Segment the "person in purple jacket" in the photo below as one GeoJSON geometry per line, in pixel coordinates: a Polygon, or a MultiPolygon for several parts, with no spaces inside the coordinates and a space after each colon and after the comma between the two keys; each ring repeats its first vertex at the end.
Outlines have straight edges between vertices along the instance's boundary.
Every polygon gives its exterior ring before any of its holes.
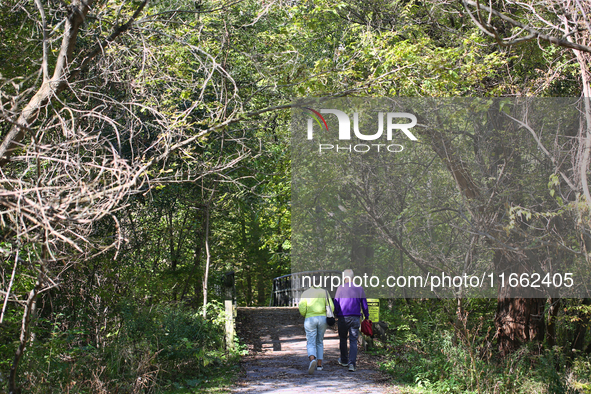
{"type": "Polygon", "coordinates": [[[340,341],[339,346],[341,356],[337,362],[342,366],[348,367],[349,371],[354,372],[356,368],[357,347],[357,343],[359,335],[361,313],[363,312],[365,319],[369,319],[369,314],[366,296],[363,288],[352,283],[353,277],[353,271],[347,268],[343,273],[343,283],[336,291],[334,302],[334,312],[338,319],[338,333],[340,341]],[[347,344],[347,337],[349,337],[350,350],[348,353],[347,344]]]}

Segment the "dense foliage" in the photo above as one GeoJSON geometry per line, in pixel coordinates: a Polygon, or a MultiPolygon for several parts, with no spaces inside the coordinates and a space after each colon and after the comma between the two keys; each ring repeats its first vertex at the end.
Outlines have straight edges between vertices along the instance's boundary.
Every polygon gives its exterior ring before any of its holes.
{"type": "Polygon", "coordinates": [[[566,301],[564,309],[557,320],[558,332],[557,345],[549,347],[547,343],[529,343],[507,357],[500,357],[494,346],[495,328],[493,323],[496,300],[473,299],[466,302],[466,314],[457,319],[455,300],[396,300],[382,304],[381,318],[388,323],[390,328],[381,340],[376,340],[372,354],[381,360],[382,368],[404,387],[401,392],[416,393],[587,393],[591,388],[591,356],[587,351],[570,353],[570,348],[577,322],[576,311],[580,306],[580,300],[566,301]]]}
{"type": "MultiPolygon", "coordinates": [[[[290,271],[291,235],[291,168],[289,124],[293,100],[304,97],[481,97],[482,124],[501,113],[526,116],[498,97],[590,97],[589,4],[567,0],[512,2],[377,0],[258,1],[254,0],[143,1],[97,0],[48,1],[6,0],[0,3],[0,254],[0,391],[130,393],[204,390],[229,372],[240,350],[225,350],[220,302],[233,293],[239,305],[269,305],[272,279],[290,271]]],[[[587,268],[590,261],[591,198],[587,181],[591,149],[591,109],[584,98],[576,112],[568,111],[555,123],[577,125],[573,135],[534,133],[510,123],[422,129],[419,144],[393,164],[394,172],[375,170],[375,176],[397,203],[385,206],[377,190],[363,189],[362,178],[330,183],[318,176],[319,194],[342,196],[344,210],[363,207],[369,214],[356,218],[369,236],[352,240],[348,230],[334,225],[326,235],[343,238],[355,264],[382,267],[392,261],[417,273],[421,264],[437,268],[458,260],[474,265],[491,263],[500,270],[530,260],[587,268]]],[[[382,303],[390,331],[382,343],[383,364],[398,380],[432,392],[589,392],[589,301],[542,296],[527,299],[500,292],[495,299],[393,300],[382,303]]]]}

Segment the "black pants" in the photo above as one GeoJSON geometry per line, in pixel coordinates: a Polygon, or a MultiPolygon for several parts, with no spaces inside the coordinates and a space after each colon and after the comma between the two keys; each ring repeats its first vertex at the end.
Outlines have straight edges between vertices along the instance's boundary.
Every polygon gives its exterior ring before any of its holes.
{"type": "Polygon", "coordinates": [[[340,341],[339,345],[341,358],[341,362],[347,364],[356,364],[357,350],[357,343],[359,335],[360,321],[360,316],[345,316],[338,319],[338,332],[340,341]],[[349,338],[350,350],[348,353],[347,344],[347,335],[349,338]]]}

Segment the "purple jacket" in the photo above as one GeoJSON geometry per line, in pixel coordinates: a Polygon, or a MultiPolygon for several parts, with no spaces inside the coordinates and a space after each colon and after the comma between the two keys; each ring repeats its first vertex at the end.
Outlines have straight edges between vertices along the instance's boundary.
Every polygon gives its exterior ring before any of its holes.
{"type": "Polygon", "coordinates": [[[335,310],[335,314],[337,317],[350,316],[361,316],[361,309],[365,317],[369,318],[369,312],[365,293],[362,287],[355,286],[349,282],[339,287],[336,292],[334,302],[335,310]]]}

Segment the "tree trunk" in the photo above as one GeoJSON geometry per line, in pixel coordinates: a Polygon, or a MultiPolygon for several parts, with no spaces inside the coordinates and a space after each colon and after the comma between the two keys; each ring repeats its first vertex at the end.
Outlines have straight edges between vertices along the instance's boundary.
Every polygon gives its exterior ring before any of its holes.
{"type": "Polygon", "coordinates": [[[498,297],[497,313],[495,319],[495,324],[497,328],[497,336],[499,352],[503,356],[507,355],[516,350],[524,343],[534,340],[542,340],[544,331],[543,317],[545,298],[508,298],[498,297]]]}
{"type": "Polygon", "coordinates": [[[205,228],[205,239],[206,261],[205,270],[203,280],[203,318],[206,318],[207,314],[207,310],[208,284],[208,279],[210,263],[209,235],[210,223],[210,207],[209,202],[206,207],[205,228]]]}
{"type": "MultiPolygon", "coordinates": [[[[523,344],[535,340],[541,341],[544,336],[544,308],[546,301],[544,294],[533,289],[526,289],[510,286],[506,279],[504,287],[499,287],[497,308],[495,322],[499,353],[503,356],[507,355],[518,349],[523,344]],[[514,296],[519,293],[519,297],[514,296]],[[529,293],[524,294],[525,290],[529,293]]],[[[496,251],[495,256],[495,272],[504,273],[506,278],[512,273],[522,274],[537,269],[531,265],[535,264],[535,256],[528,256],[518,252],[504,251],[496,251]]]]}
{"type": "Polygon", "coordinates": [[[11,365],[8,383],[9,394],[15,394],[20,393],[20,389],[17,388],[17,374],[18,366],[24,354],[25,348],[30,336],[30,328],[31,318],[35,309],[37,297],[42,286],[41,273],[40,273],[34,288],[30,291],[26,302],[21,325],[21,329],[19,341],[19,344],[15,353],[12,365],[11,365]]]}
{"type": "Polygon", "coordinates": [[[548,315],[546,335],[547,344],[549,349],[552,349],[556,344],[556,317],[558,313],[559,307],[560,309],[561,300],[559,299],[550,298],[548,302],[550,305],[548,309],[548,315]]]}
{"type": "MultiPolygon", "coordinates": [[[[573,341],[570,348],[574,351],[582,351],[585,343],[586,334],[588,330],[589,320],[589,315],[587,314],[587,310],[586,308],[579,311],[575,325],[574,336],[573,341]]],[[[591,299],[585,298],[580,305],[587,306],[591,305],[591,299]]]]}
{"type": "Polygon", "coordinates": [[[246,279],[246,287],[244,291],[246,300],[246,305],[251,307],[252,303],[253,294],[252,287],[252,279],[251,275],[250,268],[248,265],[246,268],[246,275],[245,273],[246,279]]]}
{"type": "Polygon", "coordinates": [[[266,303],[266,287],[269,280],[267,276],[266,275],[262,275],[258,277],[257,290],[257,304],[260,306],[264,306],[266,303]]]}
{"type": "MultiPolygon", "coordinates": [[[[514,351],[523,343],[543,338],[544,325],[542,320],[544,310],[545,298],[517,298],[512,295],[512,288],[507,287],[499,288],[497,310],[495,320],[499,351],[504,356],[514,351]]],[[[436,131],[428,130],[432,148],[444,162],[455,180],[458,188],[468,200],[476,200],[482,195],[481,188],[474,180],[468,170],[457,156],[450,141],[442,134],[436,131]]],[[[524,269],[530,265],[528,261],[524,261],[523,256],[514,256],[512,252],[506,251],[495,253],[495,271],[499,273],[507,271],[508,273],[513,272],[517,269],[524,269]]],[[[495,125],[495,129],[503,129],[503,125],[495,125]]],[[[498,113],[498,102],[496,107],[490,109],[498,113]]],[[[475,216],[483,216],[478,211],[474,211],[475,216]]]]}
{"type": "MultiPolygon", "coordinates": [[[[191,283],[194,283],[200,263],[201,251],[202,249],[199,241],[194,248],[194,261],[193,266],[189,275],[186,279],[185,285],[182,292],[180,297],[181,301],[184,300],[190,287],[191,287],[191,283]]],[[[197,296],[198,292],[197,292],[193,296],[197,296]]],[[[197,290],[197,285],[195,289],[197,290]]]]}

